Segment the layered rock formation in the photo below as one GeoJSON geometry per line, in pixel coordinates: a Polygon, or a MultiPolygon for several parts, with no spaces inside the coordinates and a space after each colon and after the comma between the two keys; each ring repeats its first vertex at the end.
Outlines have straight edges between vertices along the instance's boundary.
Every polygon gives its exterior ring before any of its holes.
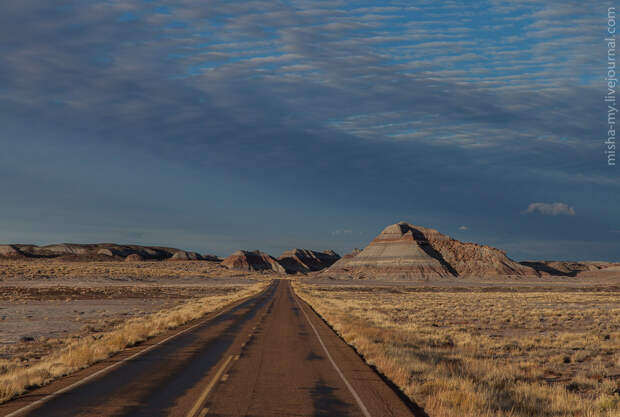
{"type": "Polygon", "coordinates": [[[124,259],[132,255],[138,255],[133,259],[154,260],[176,259],[179,260],[214,260],[212,254],[206,258],[195,252],[189,252],[174,248],[152,246],[130,245],[121,245],[109,243],[93,244],[66,244],[55,244],[44,246],[16,244],[12,245],[0,245],[0,257],[11,257],[16,258],[20,257],[37,258],[57,258],[81,260],[105,260],[124,259]]]}
{"type": "Polygon", "coordinates": [[[326,271],[330,274],[346,274],[358,278],[408,279],[413,278],[435,278],[452,277],[456,275],[454,271],[417,231],[404,222],[386,227],[364,250],[355,256],[341,259],[326,271]]]}
{"type": "Polygon", "coordinates": [[[170,259],[173,260],[202,260],[204,259],[202,255],[196,252],[192,252],[179,250],[179,251],[175,252],[170,259]]]}
{"type": "Polygon", "coordinates": [[[617,272],[620,267],[619,263],[588,261],[575,262],[569,261],[524,261],[520,264],[533,268],[542,276],[585,276],[598,272],[608,273],[617,272]]]}
{"type": "Polygon", "coordinates": [[[343,258],[351,258],[356,256],[363,251],[361,250],[363,249],[355,248],[354,248],[352,252],[349,253],[344,255],[343,258]]]}
{"type": "Polygon", "coordinates": [[[362,252],[350,257],[344,257],[323,273],[334,276],[345,276],[357,278],[404,280],[411,279],[425,279],[453,277],[485,277],[505,275],[538,275],[534,269],[510,260],[503,251],[487,246],[460,242],[440,233],[436,230],[417,226],[403,222],[386,227],[362,252]]]}
{"type": "Polygon", "coordinates": [[[338,254],[331,250],[324,251],[320,252],[306,249],[291,249],[293,250],[286,251],[278,258],[278,262],[285,268],[286,272],[291,274],[298,273],[305,273],[322,270],[334,264],[340,257],[338,254]]]}
{"type": "Polygon", "coordinates": [[[265,253],[258,251],[247,251],[241,250],[234,253],[222,261],[222,265],[228,268],[243,271],[272,271],[282,273],[286,272],[285,271],[284,267],[273,257],[265,253]]]}
{"type": "Polygon", "coordinates": [[[490,246],[458,241],[433,229],[408,225],[419,231],[424,238],[426,238],[430,245],[438,251],[444,259],[454,270],[459,276],[474,277],[513,276],[537,276],[536,271],[529,267],[518,263],[507,257],[504,251],[490,246]]]}

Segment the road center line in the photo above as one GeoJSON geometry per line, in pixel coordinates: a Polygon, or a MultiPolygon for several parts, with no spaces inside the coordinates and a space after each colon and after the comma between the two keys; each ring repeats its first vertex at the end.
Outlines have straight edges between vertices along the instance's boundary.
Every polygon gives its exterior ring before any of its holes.
{"type": "Polygon", "coordinates": [[[208,395],[222,376],[223,373],[233,358],[232,354],[226,360],[218,370],[217,372],[205,389],[201,394],[194,406],[187,415],[186,417],[194,417],[198,412],[202,406],[208,395]]]}
{"type": "Polygon", "coordinates": [[[138,352],[90,375],[70,385],[52,393],[4,416],[5,417],[15,417],[25,412],[30,410],[39,405],[46,402],[55,397],[78,387],[100,376],[109,372],[124,363],[134,359],[152,350],[174,338],[175,338],[193,329],[213,320],[221,315],[230,311],[232,307],[224,308],[223,310],[212,316],[202,320],[198,323],[176,333],[138,352]]]}
{"type": "Polygon", "coordinates": [[[317,330],[310,320],[307,314],[299,302],[298,297],[294,295],[294,298],[298,306],[304,315],[319,341],[326,355],[335,369],[354,398],[362,412],[365,417],[371,417],[371,415],[357,393],[348,381],[340,369],[335,362],[325,345],[317,330]]]}

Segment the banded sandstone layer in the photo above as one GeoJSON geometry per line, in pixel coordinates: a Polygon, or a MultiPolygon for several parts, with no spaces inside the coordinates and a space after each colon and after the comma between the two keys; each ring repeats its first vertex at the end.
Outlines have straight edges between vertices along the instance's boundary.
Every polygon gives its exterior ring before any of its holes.
{"type": "Polygon", "coordinates": [[[353,257],[344,257],[323,273],[328,276],[395,280],[402,279],[425,279],[475,276],[480,277],[503,276],[537,276],[537,271],[528,266],[522,265],[507,257],[503,251],[484,245],[461,242],[442,234],[436,230],[412,225],[404,221],[387,227],[363,250],[353,257]]]}
{"type": "Polygon", "coordinates": [[[79,260],[116,260],[130,258],[127,260],[200,260],[219,261],[220,259],[211,255],[202,255],[196,252],[186,251],[175,248],[154,246],[124,245],[109,243],[85,244],[62,243],[43,246],[28,244],[20,244],[0,245],[0,257],[7,258],[59,258],[79,260]]]}
{"type": "Polygon", "coordinates": [[[284,268],[276,259],[269,255],[260,251],[249,251],[239,250],[223,260],[221,264],[230,269],[245,271],[272,271],[282,273],[286,272],[284,268]]]}
{"type": "Polygon", "coordinates": [[[336,252],[329,250],[320,252],[306,249],[293,249],[283,253],[278,259],[278,261],[285,269],[287,273],[305,273],[322,270],[332,265],[341,258],[336,252]]]}

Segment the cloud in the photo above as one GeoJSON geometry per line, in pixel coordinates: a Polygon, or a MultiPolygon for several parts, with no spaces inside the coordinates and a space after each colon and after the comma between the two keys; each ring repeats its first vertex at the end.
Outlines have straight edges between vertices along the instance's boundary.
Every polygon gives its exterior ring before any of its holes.
{"type": "MultiPolygon", "coordinates": [[[[601,66],[593,56],[604,56],[599,35],[601,10],[577,3],[492,0],[487,8],[473,9],[463,2],[421,2],[417,8],[403,7],[403,2],[386,0],[377,7],[342,0],[289,2],[169,0],[166,10],[143,0],[103,2],[68,0],[60,8],[53,2],[22,0],[0,12],[2,59],[0,63],[0,140],[0,192],[9,187],[24,194],[20,206],[48,205],[47,212],[62,211],[58,190],[93,189],[93,181],[126,185],[131,177],[136,200],[158,199],[158,192],[141,186],[169,180],[164,171],[144,171],[145,158],[159,159],[211,184],[218,183],[223,197],[202,203],[207,216],[227,223],[258,227],[251,220],[258,205],[274,213],[305,206],[313,217],[328,216],[314,231],[326,239],[343,224],[352,224],[353,233],[338,232],[341,241],[351,240],[362,227],[369,232],[395,209],[420,217],[434,213],[448,224],[470,216],[484,217],[486,228],[515,237],[505,224],[505,215],[522,210],[522,202],[543,197],[525,197],[532,188],[570,192],[587,233],[607,233],[615,215],[605,209],[620,205],[620,180],[604,168],[600,158],[600,89],[594,83],[601,66]],[[20,173],[31,169],[33,180],[47,186],[50,172],[68,177],[65,186],[43,187],[51,196],[44,202],[20,173]],[[250,199],[249,190],[260,189],[270,183],[271,202],[260,195],[250,199]],[[122,170],[107,168],[106,149],[122,170]],[[86,169],[93,158],[105,169],[86,169]],[[58,150],[58,158],[50,158],[42,149],[58,150]],[[451,202],[459,201],[459,214],[449,209],[451,202]],[[135,161],[130,158],[124,149],[135,149],[135,161]],[[604,197],[611,201],[605,205],[595,204],[604,197]],[[353,223],[352,213],[364,218],[353,223]],[[142,172],[121,176],[118,172],[142,172]],[[307,190],[321,190],[320,196],[307,190]]],[[[195,193],[180,193],[172,206],[195,208],[195,193]]],[[[132,217],[128,210],[93,211],[93,218],[132,217]]],[[[272,222],[286,229],[297,223],[279,217],[272,222]]],[[[0,207],[0,217],[12,220],[20,216],[6,216],[6,207],[0,207]]],[[[174,218],[162,209],[152,211],[165,219],[174,218]]],[[[141,231],[150,225],[135,224],[141,231]]]]}
{"type": "Polygon", "coordinates": [[[469,230],[469,227],[463,225],[458,228],[458,229],[464,231],[469,230]]]}
{"type": "Polygon", "coordinates": [[[571,207],[564,203],[558,202],[550,203],[546,203],[536,202],[528,205],[528,207],[523,213],[531,213],[538,212],[544,215],[549,215],[553,216],[560,215],[565,215],[574,216],[576,213],[573,207],[571,207]]]}

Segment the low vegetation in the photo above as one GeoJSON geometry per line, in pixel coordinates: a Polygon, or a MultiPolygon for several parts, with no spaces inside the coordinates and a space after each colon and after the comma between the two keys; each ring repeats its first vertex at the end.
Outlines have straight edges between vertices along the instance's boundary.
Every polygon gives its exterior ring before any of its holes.
{"type": "Polygon", "coordinates": [[[343,338],[360,352],[366,360],[394,382],[432,417],[552,417],[620,417],[620,293],[616,291],[599,292],[553,291],[470,290],[466,291],[447,290],[423,291],[397,287],[385,288],[322,286],[295,283],[296,292],[328,321],[343,338]]]}
{"type": "Polygon", "coordinates": [[[0,404],[32,388],[47,384],[53,380],[81,369],[109,357],[115,353],[144,341],[166,331],[201,317],[230,303],[260,292],[269,284],[267,280],[247,286],[235,286],[236,290],[228,293],[195,298],[168,310],[164,310],[141,317],[128,320],[105,332],[88,335],[66,341],[62,348],[47,355],[34,362],[22,363],[15,360],[0,360],[0,404]]]}
{"type": "Polygon", "coordinates": [[[79,277],[145,280],[155,278],[181,277],[185,278],[198,277],[225,276],[239,275],[238,272],[230,271],[216,262],[202,261],[177,261],[173,260],[161,261],[141,261],[135,262],[113,261],[66,261],[62,259],[29,259],[0,259],[0,280],[29,280],[70,278],[74,279],[79,277]]]}

